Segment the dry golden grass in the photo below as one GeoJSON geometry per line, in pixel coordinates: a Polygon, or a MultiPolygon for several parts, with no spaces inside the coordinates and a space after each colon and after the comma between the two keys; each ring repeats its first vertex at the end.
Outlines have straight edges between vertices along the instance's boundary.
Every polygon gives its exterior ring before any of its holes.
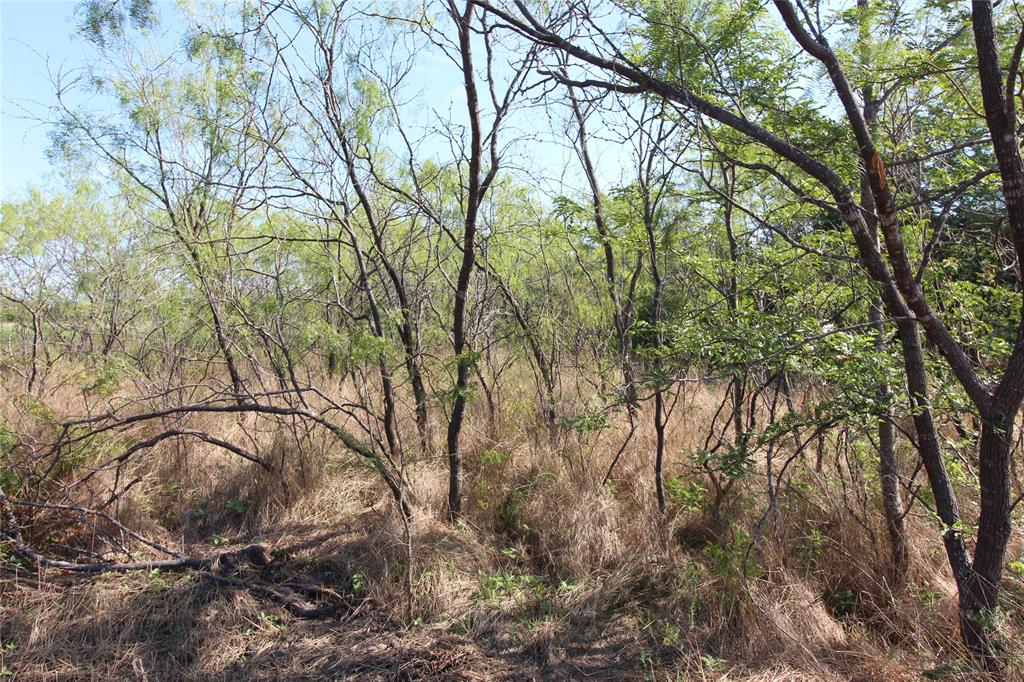
{"type": "MultiPolygon", "coordinates": [[[[666,516],[657,513],[652,487],[653,432],[645,414],[608,487],[600,481],[626,434],[622,418],[598,433],[567,432],[550,444],[522,410],[526,395],[516,408],[491,420],[476,403],[465,441],[467,463],[465,520],[454,527],[444,520],[447,473],[439,453],[410,453],[407,472],[414,495],[412,622],[405,622],[403,524],[376,475],[322,433],[286,429],[271,420],[208,415],[192,418],[189,425],[240,443],[280,466],[271,474],[200,441],[168,441],[131,460],[120,479],[135,482],[115,510],[124,524],[191,555],[207,556],[261,542],[272,551],[274,577],[296,576],[348,595],[352,608],[325,619],[300,619],[255,592],[212,583],[195,574],[142,573],[73,578],[54,570],[17,566],[7,547],[0,568],[0,671],[17,680],[541,679],[766,680],[910,680],[936,669],[948,679],[973,679],[954,632],[955,594],[945,569],[935,529],[923,513],[909,516],[913,540],[911,585],[894,596],[883,578],[888,556],[879,512],[867,518],[868,527],[851,519],[834,471],[802,468],[774,514],[767,514],[763,472],[752,472],[717,516],[673,502],[666,516]]],[[[688,385],[670,424],[667,473],[701,481],[685,452],[701,444],[721,396],[718,387],[688,385]]],[[[0,417],[15,432],[46,441],[53,429],[11,391],[0,404],[0,417]]],[[[67,386],[42,398],[59,416],[97,410],[67,386]]],[[[75,493],[82,504],[95,504],[112,483],[106,472],[75,493]]],[[[78,463],[78,472],[110,455],[104,450],[78,463]]],[[[41,514],[26,529],[40,539],[46,522],[41,514]]],[[[1024,593],[1024,585],[1009,578],[1008,600],[1024,593]]],[[[1008,619],[1009,632],[1021,632],[1020,614],[1008,619]]]]}

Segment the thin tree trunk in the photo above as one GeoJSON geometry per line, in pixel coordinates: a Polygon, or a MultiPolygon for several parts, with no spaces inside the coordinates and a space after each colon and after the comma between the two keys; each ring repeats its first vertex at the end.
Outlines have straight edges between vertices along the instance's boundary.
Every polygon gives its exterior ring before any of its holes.
{"type": "Polygon", "coordinates": [[[644,220],[647,233],[651,273],[654,287],[651,323],[654,330],[654,399],[655,403],[654,424],[656,435],[655,474],[655,484],[659,511],[664,513],[666,509],[666,501],[664,483],[665,434],[666,426],[663,381],[664,362],[661,356],[661,348],[663,341],[663,334],[660,327],[663,301],[663,283],[657,257],[658,248],[655,232],[653,209],[649,195],[649,188],[645,188],[645,213],[644,220]]]}
{"type": "Polygon", "coordinates": [[[605,280],[612,307],[613,318],[619,350],[620,360],[624,386],[624,398],[631,422],[636,416],[637,406],[637,391],[635,374],[632,361],[632,339],[629,333],[629,322],[618,289],[615,256],[608,229],[604,217],[602,197],[598,180],[589,152],[587,140],[586,118],[572,87],[568,87],[568,92],[578,129],[578,152],[591,192],[591,199],[594,222],[601,243],[605,264],[605,280]]]}
{"type": "Polygon", "coordinates": [[[962,535],[959,506],[942,456],[930,406],[927,373],[916,323],[908,317],[901,317],[896,325],[902,348],[908,391],[918,443],[918,447],[935,501],[936,512],[943,527],[943,541],[954,578],[958,586],[964,586],[971,573],[970,557],[962,535]]]}
{"type": "MultiPolygon", "coordinates": [[[[879,469],[884,517],[889,538],[892,561],[890,576],[893,584],[897,589],[906,583],[909,559],[903,501],[900,486],[900,476],[896,448],[896,436],[891,405],[891,387],[886,380],[877,387],[877,399],[882,411],[878,416],[877,425],[879,469]]],[[[876,351],[883,352],[886,346],[886,332],[881,299],[877,298],[869,305],[868,318],[876,333],[873,346],[876,351]]],[[[867,215],[867,221],[873,237],[877,240],[877,223],[874,218],[875,204],[868,175],[865,168],[861,173],[860,202],[867,215]]],[[[876,133],[878,107],[882,104],[875,98],[873,85],[868,83],[861,91],[864,121],[872,135],[876,133]]],[[[861,18],[860,39],[866,44],[870,42],[873,33],[865,12],[861,18]]],[[[858,0],[857,5],[862,11],[867,9],[870,0],[858,0]]]]}
{"type": "Polygon", "coordinates": [[[209,283],[203,267],[200,255],[194,246],[178,229],[179,237],[186,249],[196,270],[197,276],[211,315],[218,347],[227,367],[234,396],[240,403],[245,401],[244,395],[245,391],[244,384],[232,351],[230,342],[225,332],[220,309],[217,301],[210,289],[209,283]]]}
{"type": "MultiPolygon", "coordinates": [[[[877,422],[879,469],[882,493],[883,511],[890,542],[892,564],[890,577],[897,589],[906,583],[909,560],[904,508],[900,485],[900,475],[896,449],[896,437],[895,428],[892,422],[892,411],[889,405],[892,390],[886,381],[878,387],[878,396],[879,404],[883,405],[883,414],[879,416],[877,422]]],[[[885,348],[885,326],[882,320],[881,300],[872,303],[869,312],[869,319],[876,329],[875,349],[880,350],[885,348]]]]}
{"type": "MultiPolygon", "coordinates": [[[[726,276],[725,287],[725,296],[728,309],[734,318],[738,315],[739,297],[737,272],[739,265],[739,254],[738,241],[735,234],[733,218],[733,208],[735,192],[735,168],[724,162],[720,165],[723,177],[725,201],[723,209],[724,213],[724,223],[729,253],[729,271],[726,276]]],[[[746,379],[745,371],[737,371],[734,375],[730,388],[732,396],[732,421],[734,432],[734,445],[740,448],[745,438],[744,411],[746,379]]]]}
{"type": "Polygon", "coordinates": [[[386,252],[382,229],[370,202],[356,173],[355,158],[344,131],[339,128],[337,132],[349,177],[370,228],[374,249],[394,289],[399,305],[401,318],[397,328],[404,352],[404,362],[413,394],[417,427],[422,447],[426,450],[428,443],[428,424],[429,418],[426,392],[418,361],[418,341],[413,312],[402,276],[394,266],[386,252]]]}
{"type": "Polygon", "coordinates": [[[470,368],[472,360],[467,351],[465,320],[468,290],[476,256],[475,240],[479,207],[486,185],[481,182],[482,147],[483,143],[471,45],[471,25],[475,5],[468,1],[460,15],[450,3],[449,8],[458,30],[459,46],[471,135],[468,175],[468,187],[462,247],[462,260],[456,285],[452,327],[454,356],[456,364],[456,377],[453,403],[446,437],[449,466],[448,510],[451,521],[457,521],[461,515],[462,485],[462,455],[460,447],[460,438],[466,407],[470,368]]]}

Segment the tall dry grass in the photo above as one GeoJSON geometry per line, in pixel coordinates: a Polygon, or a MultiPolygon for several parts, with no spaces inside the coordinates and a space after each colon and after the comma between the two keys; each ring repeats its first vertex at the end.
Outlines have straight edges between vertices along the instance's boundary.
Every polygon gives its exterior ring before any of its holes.
{"type": "MultiPolygon", "coordinates": [[[[431,449],[417,451],[412,421],[401,425],[407,441],[406,473],[414,499],[411,623],[405,620],[406,548],[400,514],[373,471],[322,431],[282,420],[228,415],[190,416],[187,425],[244,445],[273,466],[269,472],[201,441],[173,438],[132,458],[116,476],[127,492],[109,509],[128,527],[188,554],[207,556],[259,542],[272,550],[275,576],[296,575],[354,597],[355,608],[344,615],[320,620],[299,620],[258,594],[211,584],[192,574],[137,573],[77,579],[17,561],[9,545],[1,545],[0,669],[18,679],[612,679],[873,680],[920,679],[923,673],[957,679],[976,677],[955,636],[955,589],[944,564],[936,526],[922,504],[909,514],[912,560],[909,584],[896,592],[888,583],[888,546],[869,468],[854,476],[837,456],[815,472],[812,453],[792,466],[791,475],[770,506],[764,455],[717,510],[688,496],[671,495],[666,515],[658,514],[653,489],[654,432],[645,408],[607,486],[601,480],[628,433],[623,414],[594,432],[565,427],[553,440],[536,421],[529,390],[505,397],[496,414],[474,402],[466,432],[466,517],[453,527],[443,516],[447,481],[438,407],[431,449]]],[[[0,403],[0,419],[21,444],[6,464],[28,459],[55,436],[61,417],[101,412],[99,401],[66,386],[35,400],[8,389],[0,403]]],[[[705,440],[723,395],[720,385],[685,384],[669,426],[667,472],[680,488],[708,482],[689,454],[705,440]]],[[[41,512],[19,515],[27,535],[49,552],[97,541],[73,515],[41,512]]],[[[117,452],[125,443],[97,440],[45,492],[60,497],[65,485],[117,452]]],[[[1021,633],[1023,582],[1011,572],[1007,587],[1009,657],[1024,660],[1013,635],[1021,633]]],[[[69,493],[78,505],[101,506],[115,481],[107,470],[69,493]]],[[[132,397],[127,387],[102,401],[108,406],[132,397]]],[[[350,397],[351,387],[338,385],[336,398],[350,397]]]]}

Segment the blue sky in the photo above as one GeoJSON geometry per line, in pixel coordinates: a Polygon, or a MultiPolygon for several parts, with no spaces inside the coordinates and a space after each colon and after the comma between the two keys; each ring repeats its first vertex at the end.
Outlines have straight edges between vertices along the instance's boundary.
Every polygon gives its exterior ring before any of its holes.
{"type": "Polygon", "coordinates": [[[0,132],[0,196],[10,199],[31,184],[44,184],[52,170],[45,154],[48,146],[47,128],[29,118],[44,116],[53,96],[48,72],[81,63],[87,52],[85,45],[74,36],[76,2],[72,0],[0,0],[0,132]]]}
{"type": "MultiPolygon", "coordinates": [[[[86,63],[92,51],[90,46],[75,34],[77,0],[0,0],[0,167],[0,199],[16,199],[30,186],[50,187],[58,191],[67,184],[50,164],[46,153],[49,146],[48,127],[41,123],[54,99],[50,73],[73,69],[86,63]]],[[[577,175],[579,169],[574,153],[566,147],[568,141],[555,130],[551,130],[544,114],[536,110],[523,114],[505,135],[523,137],[515,163],[537,182],[555,191],[567,179],[564,174],[577,175]]],[[[457,116],[464,103],[460,74],[441,55],[425,52],[415,68],[413,81],[422,86],[423,108],[414,107],[422,124],[452,112],[457,116]]],[[[621,152],[595,140],[593,150],[602,176],[617,176],[621,152]]],[[[157,7],[168,7],[166,0],[157,0],[157,7]]]]}

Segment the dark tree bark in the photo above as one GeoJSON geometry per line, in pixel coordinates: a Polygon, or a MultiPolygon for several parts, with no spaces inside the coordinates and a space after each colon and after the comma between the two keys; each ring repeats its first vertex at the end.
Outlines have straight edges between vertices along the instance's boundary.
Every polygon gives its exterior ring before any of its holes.
{"type": "Polygon", "coordinates": [[[462,240],[462,257],[456,285],[452,321],[453,348],[456,365],[456,379],[453,391],[453,401],[446,437],[449,467],[448,509],[451,520],[456,521],[461,515],[462,485],[462,455],[460,447],[460,438],[465,413],[472,360],[467,351],[466,326],[465,320],[468,291],[476,257],[475,241],[480,204],[495,169],[484,179],[482,168],[483,140],[471,42],[474,5],[467,1],[461,14],[450,1],[449,12],[456,24],[470,130],[468,181],[462,240]]]}
{"type": "Polygon", "coordinates": [[[666,509],[666,501],[664,481],[664,464],[666,440],[666,415],[663,384],[664,362],[661,355],[664,337],[661,327],[662,318],[664,285],[659,264],[659,252],[655,221],[655,200],[651,195],[651,188],[647,182],[648,178],[640,181],[644,199],[643,218],[647,238],[649,255],[649,264],[653,285],[653,294],[651,322],[654,332],[654,358],[652,362],[654,378],[654,401],[655,405],[654,420],[656,439],[655,464],[655,487],[659,511],[664,513],[666,509]]]}

